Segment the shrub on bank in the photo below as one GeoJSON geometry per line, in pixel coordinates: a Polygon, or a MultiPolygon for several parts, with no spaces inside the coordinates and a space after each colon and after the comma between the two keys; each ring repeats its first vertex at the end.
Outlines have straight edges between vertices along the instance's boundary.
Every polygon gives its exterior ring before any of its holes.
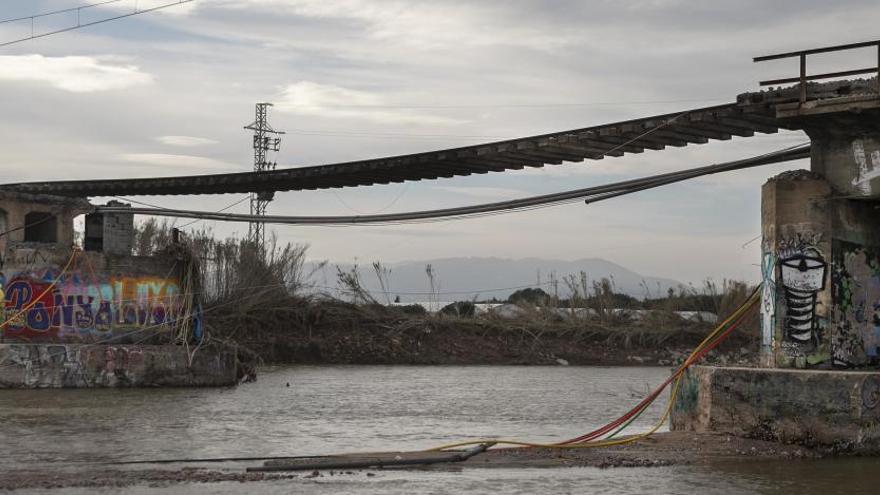
{"type": "Polygon", "coordinates": [[[440,311],[441,314],[461,317],[472,318],[475,316],[476,308],[475,303],[468,301],[457,301],[459,302],[454,302],[443,307],[440,311]]]}

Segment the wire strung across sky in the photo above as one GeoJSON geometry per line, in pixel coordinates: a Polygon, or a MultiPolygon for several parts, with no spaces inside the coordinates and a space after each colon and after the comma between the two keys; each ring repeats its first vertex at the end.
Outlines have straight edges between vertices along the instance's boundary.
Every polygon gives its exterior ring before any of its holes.
{"type": "Polygon", "coordinates": [[[59,14],[77,11],[78,12],[92,8],[109,4],[118,3],[125,0],[105,0],[98,2],[69,8],[54,10],[28,16],[0,20],[0,24],[5,23],[27,20],[31,20],[43,17],[59,14]]]}
{"type": "Polygon", "coordinates": [[[583,200],[588,204],[702,176],[738,170],[810,157],[810,146],[808,142],[749,158],[681,171],[662,174],[610,184],[512,200],[451,208],[387,214],[344,216],[286,216],[270,215],[260,216],[215,212],[160,208],[96,207],[96,213],[125,213],[238,222],[259,221],[272,224],[329,226],[338,225],[393,225],[411,223],[424,223],[454,219],[472,218],[541,208],[583,200]]]}
{"type": "MultiPolygon", "coordinates": [[[[154,204],[119,196],[109,196],[122,201],[141,205],[149,207],[162,209],[164,207],[154,204]]],[[[215,213],[218,213],[226,211],[250,199],[251,195],[247,195],[222,208],[215,211],[215,213]]],[[[197,219],[181,225],[176,228],[182,229],[189,226],[204,220],[205,219],[197,219]]]]}
{"type": "MultiPolygon", "coordinates": [[[[409,133],[377,132],[354,130],[350,131],[342,130],[318,129],[294,129],[285,131],[289,135],[315,137],[357,139],[379,139],[412,141],[413,140],[445,141],[456,140],[478,140],[493,139],[500,140],[515,139],[508,135],[481,135],[409,133]]],[[[796,136],[780,134],[760,135],[752,136],[751,139],[759,138],[763,140],[801,138],[801,134],[796,136]]]]}
{"type": "MultiPolygon", "coordinates": [[[[342,103],[338,104],[298,104],[297,108],[310,109],[336,108],[347,109],[351,108],[380,109],[469,109],[492,108],[536,108],[559,107],[608,106],[666,104],[692,102],[715,102],[724,103],[728,98],[720,97],[664,100],[640,100],[618,101],[570,102],[524,103],[486,103],[464,104],[349,104],[342,103]]],[[[276,93],[282,96],[287,90],[276,93]]]]}
{"type": "Polygon", "coordinates": [[[2,20],[0,24],[19,22],[30,21],[30,35],[9,41],[0,42],[0,47],[6,46],[26,41],[66,32],[137,15],[151,12],[191,2],[195,0],[175,0],[171,2],[152,7],[142,9],[138,9],[136,2],[133,11],[118,15],[87,22],[82,22],[80,14],[82,10],[109,4],[116,3],[123,0],[108,0],[105,1],[88,4],[82,6],[46,12],[29,16],[2,20]],[[35,20],[39,18],[46,17],[52,15],[73,12],[77,12],[76,24],[42,33],[35,32],[35,20]]]}

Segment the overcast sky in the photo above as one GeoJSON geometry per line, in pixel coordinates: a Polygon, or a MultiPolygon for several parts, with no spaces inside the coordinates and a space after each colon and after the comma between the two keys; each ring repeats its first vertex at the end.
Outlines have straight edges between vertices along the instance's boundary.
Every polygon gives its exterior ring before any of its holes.
{"type": "MultiPolygon", "coordinates": [[[[250,135],[242,127],[252,122],[255,101],[274,101],[270,124],[288,132],[275,159],[280,167],[296,167],[436,149],[586,126],[733,101],[738,93],[755,90],[759,79],[796,76],[795,60],[753,65],[753,55],[878,38],[879,4],[875,1],[544,0],[465,1],[443,0],[198,0],[173,8],[0,48],[0,182],[193,174],[250,170],[253,166],[250,135]]],[[[691,181],[590,206],[579,204],[480,219],[397,227],[272,227],[282,240],[311,243],[310,257],[343,262],[395,261],[461,256],[604,258],[642,273],[692,282],[711,277],[758,280],[759,241],[742,246],[760,234],[760,187],[767,178],[786,169],[809,166],[805,161],[691,181]]],[[[275,214],[364,214],[464,205],[575,188],[750,156],[806,141],[802,133],[783,133],[519,172],[330,191],[279,194],[268,210],[275,214]]],[[[1,0],[1,19],[87,4],[77,0],[1,0]]],[[[163,206],[219,210],[244,196],[132,197],[163,206]]],[[[876,62],[876,54],[867,51],[816,59],[815,70],[862,67],[876,62]]],[[[128,0],[81,11],[82,23],[132,10],[136,1],[128,0]]],[[[76,12],[35,20],[36,33],[75,24],[76,12]]],[[[30,35],[30,21],[0,24],[0,41],[30,35]]],[[[207,223],[221,235],[246,232],[246,225],[207,223]]],[[[141,9],[169,0],[138,0],[141,9]]],[[[230,211],[247,212],[247,201],[230,211]]]]}

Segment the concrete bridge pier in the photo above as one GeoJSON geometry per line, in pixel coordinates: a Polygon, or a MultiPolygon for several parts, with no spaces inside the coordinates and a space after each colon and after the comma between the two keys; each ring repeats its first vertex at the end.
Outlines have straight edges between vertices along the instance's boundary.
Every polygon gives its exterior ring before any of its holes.
{"type": "Polygon", "coordinates": [[[776,105],[777,118],[807,132],[813,143],[810,170],[786,172],[769,180],[762,188],[762,244],[761,368],[726,368],[696,367],[688,372],[673,411],[672,429],[715,432],[856,449],[880,450],[880,250],[880,96],[873,94],[776,105]]]}
{"type": "Polygon", "coordinates": [[[876,368],[880,362],[880,109],[876,95],[870,98],[841,98],[815,101],[813,105],[777,106],[777,117],[792,122],[807,132],[813,143],[810,173],[788,172],[769,180],[762,189],[763,278],[762,325],[764,366],[785,368],[876,368]]]}

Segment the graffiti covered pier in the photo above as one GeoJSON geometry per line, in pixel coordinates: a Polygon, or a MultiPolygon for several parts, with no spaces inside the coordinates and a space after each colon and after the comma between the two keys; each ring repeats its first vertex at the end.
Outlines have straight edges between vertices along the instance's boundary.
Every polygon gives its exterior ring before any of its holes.
{"type": "Polygon", "coordinates": [[[177,279],[149,275],[133,276],[124,274],[100,275],[81,270],[70,271],[62,274],[57,266],[20,271],[10,270],[0,271],[0,297],[4,301],[0,311],[0,321],[8,321],[2,329],[3,341],[62,342],[95,342],[111,340],[116,343],[143,340],[151,334],[174,328],[183,311],[184,302],[177,279]]]}
{"type": "Polygon", "coordinates": [[[169,254],[153,256],[131,256],[134,230],[132,214],[103,215],[90,213],[92,206],[84,200],[38,195],[0,192],[0,225],[4,235],[0,236],[0,342],[71,343],[106,343],[115,344],[143,342],[158,333],[177,330],[191,320],[184,317],[192,306],[192,297],[186,297],[180,280],[185,256],[169,254]],[[84,250],[74,247],[73,217],[85,214],[84,250]]]}

